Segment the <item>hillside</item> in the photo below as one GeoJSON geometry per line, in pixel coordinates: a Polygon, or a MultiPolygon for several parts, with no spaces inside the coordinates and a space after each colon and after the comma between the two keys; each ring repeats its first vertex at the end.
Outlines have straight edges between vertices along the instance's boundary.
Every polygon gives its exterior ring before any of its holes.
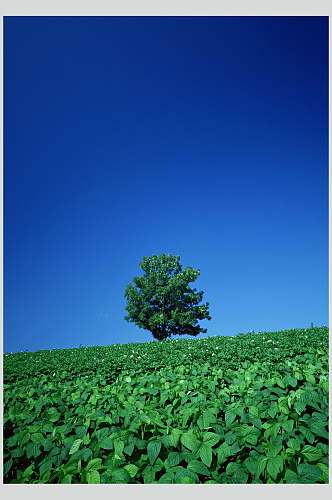
{"type": "Polygon", "coordinates": [[[324,483],[328,482],[328,328],[317,328],[190,340],[178,340],[35,352],[4,355],[4,482],[19,483],[152,483],[324,483]]]}

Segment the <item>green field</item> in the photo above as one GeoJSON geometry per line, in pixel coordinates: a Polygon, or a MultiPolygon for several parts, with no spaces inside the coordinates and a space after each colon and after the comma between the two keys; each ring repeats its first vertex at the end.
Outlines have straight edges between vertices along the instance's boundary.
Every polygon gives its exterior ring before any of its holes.
{"type": "Polygon", "coordinates": [[[10,354],[4,354],[4,483],[328,483],[328,329],[323,327],[228,337],[143,343],[10,354]]]}

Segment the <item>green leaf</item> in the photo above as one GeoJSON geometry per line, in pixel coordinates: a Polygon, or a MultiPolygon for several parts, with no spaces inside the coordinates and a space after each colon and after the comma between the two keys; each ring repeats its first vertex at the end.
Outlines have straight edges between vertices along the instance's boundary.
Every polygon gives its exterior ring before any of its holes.
{"type": "Polygon", "coordinates": [[[259,415],[259,411],[257,407],[255,406],[249,406],[249,415],[254,417],[258,417],[259,415]]]}
{"type": "Polygon", "coordinates": [[[77,472],[77,462],[72,459],[73,460],[71,460],[65,464],[64,463],[61,467],[61,469],[64,474],[64,475],[69,474],[73,474],[77,472]]]}
{"type": "Polygon", "coordinates": [[[182,474],[180,477],[176,478],[177,480],[176,482],[179,484],[194,484],[195,482],[195,481],[191,476],[182,474]]]}
{"type": "Polygon", "coordinates": [[[305,483],[314,484],[318,482],[321,479],[322,473],[321,469],[317,466],[303,463],[298,465],[297,471],[299,475],[305,482],[305,483]]]}
{"type": "Polygon", "coordinates": [[[82,439],[79,439],[75,440],[70,449],[69,454],[70,455],[71,455],[77,452],[79,448],[82,441],[82,439]]]}
{"type": "Polygon", "coordinates": [[[17,444],[18,439],[18,435],[16,434],[14,435],[9,438],[8,438],[7,442],[7,446],[10,447],[15,447],[17,444]]]}
{"type": "Polygon", "coordinates": [[[302,481],[300,477],[293,471],[289,469],[287,469],[284,477],[285,483],[295,484],[299,484],[303,482],[302,481]]]}
{"type": "Polygon", "coordinates": [[[119,458],[121,458],[123,457],[124,443],[122,440],[118,439],[114,440],[114,446],[115,456],[119,458]]]}
{"type": "Polygon", "coordinates": [[[26,468],[23,472],[22,478],[25,479],[29,478],[33,473],[34,465],[32,464],[26,468]]]}
{"type": "Polygon", "coordinates": [[[76,427],[75,428],[75,432],[78,438],[82,438],[86,435],[87,431],[87,426],[81,425],[76,427]]]}
{"type": "Polygon", "coordinates": [[[196,473],[188,469],[182,468],[184,467],[179,467],[177,470],[175,477],[175,481],[176,483],[185,484],[193,484],[200,481],[196,473]]]}
{"type": "Polygon", "coordinates": [[[299,438],[291,438],[293,439],[289,439],[287,443],[289,447],[293,449],[295,451],[299,451],[301,446],[302,442],[299,438]]]}
{"type": "Polygon", "coordinates": [[[216,450],[217,454],[218,465],[220,465],[224,463],[226,461],[228,457],[232,455],[232,451],[231,446],[229,446],[225,441],[223,444],[219,446],[216,450]]]}
{"type": "Polygon", "coordinates": [[[295,402],[294,407],[294,408],[299,415],[301,415],[306,407],[306,403],[303,401],[299,400],[295,402]]]}
{"type": "Polygon", "coordinates": [[[38,445],[34,443],[30,442],[27,445],[26,450],[27,458],[29,458],[29,459],[33,457],[35,458],[39,456],[41,453],[41,451],[38,445]]]}
{"type": "Polygon", "coordinates": [[[305,372],[304,370],[305,377],[308,382],[314,385],[316,382],[315,378],[313,374],[309,372],[305,372]]]}
{"type": "Polygon", "coordinates": [[[174,479],[175,479],[175,475],[173,471],[167,471],[166,473],[161,476],[158,482],[158,483],[163,484],[169,484],[173,483],[174,479]]]}
{"type": "Polygon", "coordinates": [[[52,422],[54,422],[58,421],[60,417],[60,413],[59,412],[56,408],[52,407],[48,409],[47,412],[48,419],[52,422]]]}
{"type": "Polygon", "coordinates": [[[208,467],[210,467],[212,460],[212,449],[210,444],[206,443],[203,442],[199,450],[199,455],[203,463],[208,467]]]}
{"type": "Polygon", "coordinates": [[[90,460],[86,467],[86,471],[95,470],[97,470],[101,468],[102,466],[102,459],[100,458],[95,458],[91,460],[90,460]]]}
{"type": "Polygon", "coordinates": [[[277,385],[283,389],[285,388],[285,384],[284,380],[280,377],[277,377],[276,380],[277,385]]]}
{"type": "Polygon", "coordinates": [[[122,469],[117,469],[113,471],[112,472],[112,481],[116,483],[122,483],[126,484],[130,482],[131,478],[130,474],[129,473],[125,468],[120,468],[122,469]]]}
{"type": "Polygon", "coordinates": [[[89,448],[84,448],[81,452],[80,456],[82,460],[87,461],[92,455],[92,450],[89,448]]]}
{"type": "Polygon", "coordinates": [[[48,433],[52,433],[54,428],[53,427],[50,423],[47,423],[43,424],[41,430],[43,431],[41,432],[48,433]]]}
{"type": "Polygon", "coordinates": [[[243,463],[243,464],[246,468],[250,474],[255,475],[256,471],[256,460],[253,456],[249,456],[243,463]]]}
{"type": "Polygon", "coordinates": [[[156,440],[152,441],[150,441],[147,446],[147,452],[150,463],[153,465],[157,458],[160,452],[161,448],[161,442],[156,440]]]}
{"type": "Polygon", "coordinates": [[[182,413],[183,413],[183,420],[182,424],[185,428],[186,427],[189,420],[195,413],[195,412],[190,406],[189,408],[185,408],[182,413]]]}
{"type": "Polygon", "coordinates": [[[129,456],[131,456],[133,452],[135,447],[133,443],[131,444],[129,444],[125,446],[123,451],[125,451],[123,452],[129,456]]]}
{"type": "Polygon", "coordinates": [[[216,418],[214,414],[209,410],[205,410],[202,415],[199,419],[199,423],[198,424],[201,430],[209,428],[211,425],[211,424],[216,422],[216,418]]]}
{"type": "Polygon", "coordinates": [[[88,472],[87,473],[87,480],[88,484],[100,484],[100,475],[98,471],[96,470],[92,470],[88,472]]]}
{"type": "Polygon", "coordinates": [[[321,481],[323,481],[323,483],[329,483],[329,469],[327,465],[322,463],[318,463],[317,466],[322,472],[321,481]]]}
{"type": "Polygon", "coordinates": [[[170,452],[165,462],[167,461],[167,464],[171,467],[173,466],[177,466],[180,462],[182,458],[180,453],[178,452],[170,452]]]}
{"type": "Polygon", "coordinates": [[[231,481],[231,483],[236,484],[240,483],[241,484],[246,483],[248,479],[248,475],[242,466],[243,465],[233,462],[232,462],[227,465],[226,470],[226,475],[230,477],[231,481]]]}
{"type": "Polygon", "coordinates": [[[65,475],[61,482],[61,484],[71,484],[72,478],[72,474],[68,474],[66,475],[65,475]]]}
{"type": "Polygon", "coordinates": [[[257,444],[258,435],[255,433],[250,433],[246,435],[244,439],[245,439],[245,442],[250,444],[254,446],[257,444]]]}
{"type": "Polygon", "coordinates": [[[226,428],[230,427],[230,426],[234,421],[236,417],[236,414],[232,411],[230,410],[225,412],[225,420],[226,428]]]}
{"type": "Polygon", "coordinates": [[[290,433],[292,431],[294,424],[294,420],[288,420],[282,423],[282,425],[283,429],[287,432],[290,433]]]}
{"type": "Polygon", "coordinates": [[[158,457],[154,465],[150,467],[156,472],[156,473],[161,471],[161,470],[165,469],[165,465],[164,461],[163,461],[159,458],[158,457]]]}
{"type": "Polygon", "coordinates": [[[294,389],[297,385],[297,379],[289,375],[290,376],[286,376],[284,379],[288,385],[292,386],[294,389]]]}
{"type": "Polygon", "coordinates": [[[178,443],[180,439],[181,433],[182,432],[178,429],[174,428],[171,433],[169,437],[170,443],[171,446],[176,447],[178,446],[178,443]]]}
{"type": "Polygon", "coordinates": [[[8,461],[4,463],[3,468],[3,472],[4,476],[6,476],[10,470],[13,464],[13,460],[11,459],[8,460],[8,461]]]}
{"type": "Polygon", "coordinates": [[[135,477],[139,469],[135,464],[127,464],[124,468],[129,474],[131,478],[135,477]]]}
{"type": "Polygon", "coordinates": [[[329,439],[329,435],[327,431],[326,432],[325,424],[324,422],[317,420],[318,421],[313,420],[309,425],[311,432],[317,436],[329,439]]]}
{"type": "Polygon", "coordinates": [[[86,434],[83,438],[82,440],[84,445],[85,445],[89,444],[91,439],[89,435],[90,434],[86,434]]]}
{"type": "Polygon", "coordinates": [[[256,464],[256,476],[259,478],[263,473],[266,467],[267,461],[268,460],[267,457],[263,456],[259,456],[257,459],[256,464]]]}
{"type": "Polygon", "coordinates": [[[189,431],[181,435],[181,441],[184,446],[190,450],[193,451],[197,449],[199,447],[200,443],[197,438],[193,433],[193,431],[189,431]]]}
{"type": "Polygon", "coordinates": [[[276,479],[278,473],[282,471],[283,469],[283,461],[281,457],[279,456],[276,456],[269,458],[267,464],[267,471],[269,475],[270,475],[272,479],[276,479]]]}
{"type": "Polygon", "coordinates": [[[279,432],[281,426],[279,422],[275,422],[277,423],[272,424],[269,428],[265,430],[264,435],[265,438],[273,437],[275,438],[279,432]]]}
{"type": "Polygon", "coordinates": [[[319,449],[309,445],[305,445],[301,451],[301,454],[310,462],[316,462],[320,460],[320,459],[323,455],[322,451],[319,449]]]}
{"type": "Polygon", "coordinates": [[[104,437],[99,443],[100,448],[101,448],[104,450],[113,450],[114,445],[113,440],[110,435],[106,437],[104,437]]]}
{"type": "Polygon", "coordinates": [[[274,418],[278,411],[278,406],[276,402],[272,402],[272,403],[269,409],[268,410],[268,414],[273,418],[274,418]]]}
{"type": "Polygon", "coordinates": [[[305,440],[309,442],[311,444],[313,444],[315,440],[315,436],[314,435],[307,427],[303,426],[299,426],[298,429],[305,438],[305,440]]]}
{"type": "Polygon", "coordinates": [[[38,444],[42,444],[45,440],[44,435],[38,432],[37,433],[31,434],[31,439],[33,443],[38,444]]]}
{"type": "Polygon", "coordinates": [[[188,465],[188,469],[199,474],[207,476],[210,476],[210,472],[209,470],[204,463],[201,462],[197,460],[191,460],[188,465]]]}
{"type": "Polygon", "coordinates": [[[12,458],[19,458],[23,456],[24,454],[24,450],[20,448],[15,448],[17,449],[14,449],[11,453],[12,458]]]}
{"type": "Polygon", "coordinates": [[[220,437],[218,434],[211,432],[207,432],[203,433],[203,442],[204,442],[208,444],[212,447],[220,441],[220,437]]]}
{"type": "Polygon", "coordinates": [[[267,443],[266,447],[267,453],[268,458],[274,457],[278,455],[282,449],[283,447],[282,437],[280,436],[275,437],[277,438],[273,438],[267,443]]]}

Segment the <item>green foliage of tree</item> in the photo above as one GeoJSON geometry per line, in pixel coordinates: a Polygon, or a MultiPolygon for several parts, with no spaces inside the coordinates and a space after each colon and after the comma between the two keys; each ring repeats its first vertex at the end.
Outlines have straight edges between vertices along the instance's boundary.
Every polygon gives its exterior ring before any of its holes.
{"type": "Polygon", "coordinates": [[[139,327],[149,330],[155,339],[163,340],[174,335],[186,335],[196,336],[200,333],[205,333],[208,329],[201,328],[197,321],[211,318],[208,308],[210,303],[201,304],[203,292],[190,287],[189,283],[194,282],[200,274],[199,270],[190,267],[182,268],[179,256],[163,254],[159,256],[144,257],[140,265],[144,273],[141,277],[134,277],[133,282],[127,286],[125,293],[127,301],[127,313],[126,320],[134,323],[139,327]]]}

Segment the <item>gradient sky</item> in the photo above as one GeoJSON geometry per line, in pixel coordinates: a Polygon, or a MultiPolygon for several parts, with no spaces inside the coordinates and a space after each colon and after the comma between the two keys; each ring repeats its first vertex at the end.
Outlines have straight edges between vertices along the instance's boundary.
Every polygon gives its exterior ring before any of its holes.
{"type": "Polygon", "coordinates": [[[201,269],[201,276],[194,286],[205,291],[204,299],[209,301],[212,320],[201,324],[208,327],[207,335],[230,335],[251,330],[264,331],[320,325],[328,323],[328,17],[247,17],[5,17],[4,26],[4,351],[30,350],[151,341],[151,334],[125,321],[124,288],[138,272],[142,256],[169,252],[181,256],[181,263],[201,269]]]}

